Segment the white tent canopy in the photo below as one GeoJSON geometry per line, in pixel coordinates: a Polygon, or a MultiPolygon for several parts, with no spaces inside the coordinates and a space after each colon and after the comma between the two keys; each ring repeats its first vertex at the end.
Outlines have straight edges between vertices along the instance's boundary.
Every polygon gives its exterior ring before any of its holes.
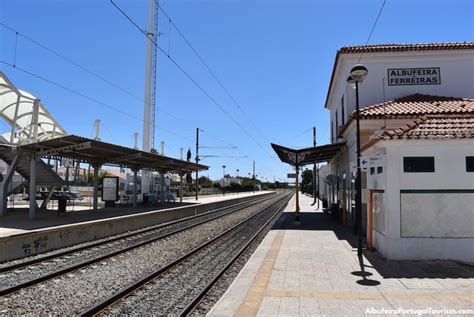
{"type": "Polygon", "coordinates": [[[62,127],[47,110],[40,100],[27,92],[16,88],[3,72],[0,72],[0,116],[10,125],[11,130],[2,134],[2,135],[9,143],[18,145],[55,138],[62,136],[67,135],[66,131],[62,127]],[[37,122],[36,120],[35,111],[38,111],[37,122]]]}

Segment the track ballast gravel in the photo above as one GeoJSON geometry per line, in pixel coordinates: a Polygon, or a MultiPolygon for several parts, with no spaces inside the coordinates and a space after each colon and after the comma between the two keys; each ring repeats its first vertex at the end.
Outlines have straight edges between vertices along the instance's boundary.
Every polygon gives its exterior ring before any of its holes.
{"type": "Polygon", "coordinates": [[[69,315],[76,314],[95,303],[102,300],[128,285],[158,269],[165,264],[189,251],[194,247],[215,236],[270,204],[277,198],[269,200],[196,227],[179,233],[139,248],[134,249],[128,252],[43,283],[30,287],[0,298],[0,314],[65,314],[69,315]]]}
{"type": "Polygon", "coordinates": [[[204,214],[198,217],[189,219],[185,221],[162,226],[157,226],[157,228],[151,231],[141,232],[143,229],[136,234],[119,240],[110,242],[97,246],[89,248],[85,250],[62,256],[8,272],[0,273],[0,290],[6,289],[15,285],[21,284],[42,276],[57,272],[70,266],[85,262],[113,252],[133,246],[146,241],[160,235],[166,234],[178,229],[184,228],[197,223],[208,220],[233,211],[242,207],[237,206],[228,208],[215,212],[204,214]]]}
{"type": "Polygon", "coordinates": [[[126,315],[135,314],[142,315],[146,314],[167,315],[175,315],[200,292],[215,275],[219,271],[224,268],[227,263],[251,238],[269,219],[275,213],[275,209],[270,209],[256,216],[249,222],[241,226],[220,238],[215,242],[178,265],[163,275],[136,291],[131,295],[120,301],[109,308],[102,312],[102,315],[126,315]]]}

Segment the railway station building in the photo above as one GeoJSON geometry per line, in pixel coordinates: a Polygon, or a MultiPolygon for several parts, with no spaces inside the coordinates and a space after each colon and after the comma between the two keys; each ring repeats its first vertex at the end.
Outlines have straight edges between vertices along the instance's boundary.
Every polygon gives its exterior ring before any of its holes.
{"type": "Polygon", "coordinates": [[[362,189],[362,224],[369,248],[373,248],[389,259],[449,259],[474,263],[474,43],[395,44],[343,47],[337,52],[325,104],[330,113],[331,143],[345,142],[345,149],[330,161],[328,174],[337,182],[326,185],[331,210],[347,225],[355,225],[355,181],[357,161],[356,134],[356,90],[347,80],[353,66],[360,63],[367,68],[368,74],[358,87],[360,111],[362,189]]]}

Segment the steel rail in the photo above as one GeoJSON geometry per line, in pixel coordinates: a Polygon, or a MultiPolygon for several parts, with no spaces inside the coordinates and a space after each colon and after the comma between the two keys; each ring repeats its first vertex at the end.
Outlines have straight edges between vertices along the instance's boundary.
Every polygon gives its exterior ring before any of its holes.
{"type": "MultiPolygon", "coordinates": [[[[224,214],[213,217],[213,218],[204,220],[186,227],[180,228],[157,236],[138,243],[101,256],[73,265],[49,274],[46,274],[37,278],[6,288],[0,290],[0,296],[4,296],[12,293],[24,288],[26,288],[40,283],[82,268],[90,265],[129,251],[165,238],[178,233],[192,228],[217,219],[251,206],[252,204],[248,206],[239,206],[239,209],[228,212],[224,214]]],[[[268,198],[254,203],[254,204],[263,203],[272,198],[268,198]]]]}
{"type": "MultiPolygon", "coordinates": [[[[140,229],[134,230],[128,233],[115,235],[117,236],[110,239],[104,238],[104,240],[88,244],[84,246],[74,248],[64,251],[45,256],[38,257],[30,260],[8,266],[0,267],[0,273],[8,272],[17,269],[22,268],[39,263],[74,253],[94,248],[98,246],[129,238],[135,236],[155,230],[164,228],[164,227],[178,224],[193,219],[208,215],[212,213],[220,212],[220,211],[237,207],[244,205],[251,205],[252,202],[259,200],[264,201],[271,198],[266,195],[262,197],[258,196],[247,201],[242,202],[212,210],[199,214],[179,219],[140,229]]],[[[69,246],[64,248],[70,248],[69,246]]]]}
{"type": "Polygon", "coordinates": [[[172,261],[157,270],[113,294],[105,299],[90,307],[78,314],[78,316],[82,316],[86,317],[91,316],[95,316],[120,300],[127,297],[135,291],[151,281],[159,277],[201,250],[215,242],[222,237],[241,226],[246,224],[254,218],[264,212],[274,207],[284,199],[288,198],[288,194],[284,196],[271,205],[266,207],[256,214],[250,216],[208,241],[203,243],[187,253],[172,261]]]}
{"type": "Polygon", "coordinates": [[[238,252],[233,258],[229,260],[226,264],[200,292],[193,298],[191,302],[186,305],[178,314],[178,316],[185,316],[192,312],[213,286],[221,277],[240,257],[247,249],[251,245],[270,223],[282,210],[286,205],[291,198],[292,194],[288,195],[284,201],[276,207],[276,212],[270,218],[247,242],[238,252]]]}

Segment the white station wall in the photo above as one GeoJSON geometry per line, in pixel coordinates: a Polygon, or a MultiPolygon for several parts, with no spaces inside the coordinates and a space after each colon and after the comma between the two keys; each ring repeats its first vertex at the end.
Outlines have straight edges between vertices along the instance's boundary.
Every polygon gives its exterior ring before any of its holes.
{"type": "MultiPolygon", "coordinates": [[[[385,233],[374,231],[375,247],[390,259],[452,259],[474,263],[474,192],[474,173],[466,171],[466,156],[474,156],[474,140],[470,139],[456,140],[389,140],[381,142],[387,154],[386,181],[384,196],[385,233]],[[408,156],[433,156],[435,160],[435,173],[404,173],[403,168],[403,158],[408,156]]],[[[381,145],[372,150],[381,151],[381,145]]]]}

